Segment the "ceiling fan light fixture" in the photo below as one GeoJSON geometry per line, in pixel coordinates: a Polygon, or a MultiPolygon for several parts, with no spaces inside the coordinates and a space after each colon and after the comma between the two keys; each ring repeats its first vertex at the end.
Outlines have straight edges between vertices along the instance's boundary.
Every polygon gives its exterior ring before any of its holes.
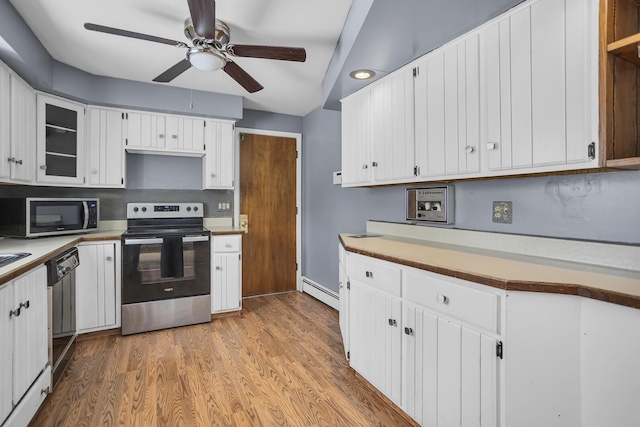
{"type": "Polygon", "coordinates": [[[192,66],[203,71],[215,71],[224,67],[227,62],[225,56],[221,53],[204,46],[195,46],[190,48],[188,52],[187,57],[192,66]]]}
{"type": "Polygon", "coordinates": [[[350,77],[351,77],[358,80],[363,80],[370,79],[374,77],[376,73],[372,70],[366,69],[357,69],[359,70],[355,70],[350,73],[350,77]]]}

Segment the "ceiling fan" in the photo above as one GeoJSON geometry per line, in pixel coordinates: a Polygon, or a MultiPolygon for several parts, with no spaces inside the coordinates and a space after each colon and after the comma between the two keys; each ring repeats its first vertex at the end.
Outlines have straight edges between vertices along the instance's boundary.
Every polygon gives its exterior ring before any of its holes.
{"type": "Polygon", "coordinates": [[[182,42],[154,36],[91,23],[84,23],[85,29],[100,32],[165,44],[187,49],[186,58],[171,67],[157,77],[152,81],[164,83],[170,82],[192,66],[205,71],[214,71],[222,68],[226,73],[249,92],[253,93],[261,90],[264,87],[229,57],[246,57],[303,62],[307,59],[305,48],[234,44],[230,43],[230,30],[227,24],[215,18],[215,0],[187,0],[191,16],[185,20],[184,35],[193,43],[191,47],[182,42]]]}

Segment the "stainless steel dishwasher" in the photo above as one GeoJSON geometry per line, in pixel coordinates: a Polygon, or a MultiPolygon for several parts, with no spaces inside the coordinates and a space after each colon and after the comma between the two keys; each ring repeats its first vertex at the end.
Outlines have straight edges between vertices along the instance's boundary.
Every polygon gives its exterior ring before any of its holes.
{"type": "Polygon", "coordinates": [[[74,247],[53,258],[46,263],[48,276],[48,286],[47,290],[48,306],[49,359],[52,369],[52,375],[51,388],[53,389],[62,376],[66,367],[73,356],[76,346],[77,329],[76,324],[76,287],[75,270],[80,263],[78,250],[74,247]]]}

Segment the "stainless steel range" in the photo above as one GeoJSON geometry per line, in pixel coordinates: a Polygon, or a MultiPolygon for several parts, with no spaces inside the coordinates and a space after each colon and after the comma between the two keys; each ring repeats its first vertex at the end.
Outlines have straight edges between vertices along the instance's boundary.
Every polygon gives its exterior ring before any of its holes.
{"type": "Polygon", "coordinates": [[[210,231],[203,227],[203,203],[127,203],[128,228],[122,237],[123,252],[122,285],[122,335],[206,322],[211,320],[210,285],[210,231]]]}

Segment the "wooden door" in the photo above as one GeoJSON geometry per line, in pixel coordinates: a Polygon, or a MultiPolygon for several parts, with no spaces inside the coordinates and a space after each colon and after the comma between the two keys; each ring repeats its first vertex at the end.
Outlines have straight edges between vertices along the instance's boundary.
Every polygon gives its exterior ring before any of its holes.
{"type": "Polygon", "coordinates": [[[248,215],[248,233],[243,234],[243,296],[251,296],[292,290],[296,290],[296,139],[262,135],[244,134],[240,144],[240,204],[241,214],[248,215]]]}

